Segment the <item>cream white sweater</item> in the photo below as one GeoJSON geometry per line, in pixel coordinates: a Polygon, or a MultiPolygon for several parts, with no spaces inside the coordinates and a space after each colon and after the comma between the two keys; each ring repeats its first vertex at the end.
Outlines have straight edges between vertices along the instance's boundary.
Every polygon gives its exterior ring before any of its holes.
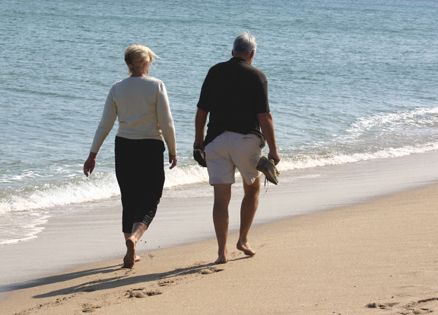
{"type": "Polygon", "coordinates": [[[102,117],[99,125],[96,131],[91,148],[91,152],[97,153],[114,124],[116,118],[118,118],[119,126],[117,136],[130,139],[153,139],[164,140],[170,154],[176,155],[176,145],[174,124],[169,105],[168,97],[164,83],[156,78],[147,76],[145,77],[129,77],[114,84],[111,88],[107,97],[102,117]]]}

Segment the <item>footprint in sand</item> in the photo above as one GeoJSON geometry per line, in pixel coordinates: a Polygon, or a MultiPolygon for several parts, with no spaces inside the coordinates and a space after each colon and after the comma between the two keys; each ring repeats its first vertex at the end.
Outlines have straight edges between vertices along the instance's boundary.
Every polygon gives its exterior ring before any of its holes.
{"type": "Polygon", "coordinates": [[[370,303],[365,306],[368,308],[374,308],[385,309],[389,309],[400,303],[395,302],[391,302],[389,303],[370,303]]]}
{"type": "Polygon", "coordinates": [[[98,305],[94,305],[87,303],[83,304],[82,305],[82,312],[84,313],[88,313],[93,312],[97,309],[101,308],[102,307],[98,305]]]}
{"type": "Polygon", "coordinates": [[[144,298],[148,296],[160,295],[163,292],[156,290],[147,290],[144,288],[140,288],[136,289],[132,289],[127,291],[127,294],[128,298],[144,298]]]}
{"type": "Polygon", "coordinates": [[[158,285],[162,287],[170,285],[174,283],[176,281],[172,280],[160,280],[158,283],[158,285]]]}
{"type": "Polygon", "coordinates": [[[417,301],[411,302],[407,304],[402,305],[399,303],[394,302],[388,303],[370,303],[365,306],[371,308],[386,310],[396,310],[397,314],[404,315],[410,315],[414,314],[417,315],[433,313],[436,310],[438,310],[438,297],[431,298],[423,299],[417,301]]]}
{"type": "Polygon", "coordinates": [[[235,251],[233,251],[232,253],[231,251],[230,257],[233,259],[237,257],[237,255],[238,257],[240,253],[235,251]]]}
{"type": "Polygon", "coordinates": [[[210,274],[218,272],[225,270],[220,268],[214,267],[208,267],[210,268],[205,268],[200,270],[199,273],[202,274],[210,274]]]}
{"type": "Polygon", "coordinates": [[[399,313],[403,315],[408,314],[426,314],[431,313],[438,309],[438,297],[434,297],[432,298],[428,298],[419,300],[408,304],[404,306],[404,309],[408,312],[401,312],[399,313]]]}

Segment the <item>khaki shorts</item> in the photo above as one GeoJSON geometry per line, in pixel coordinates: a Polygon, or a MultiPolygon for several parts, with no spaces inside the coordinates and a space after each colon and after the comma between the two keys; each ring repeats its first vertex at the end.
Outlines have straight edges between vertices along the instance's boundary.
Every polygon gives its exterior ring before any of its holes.
{"type": "Polygon", "coordinates": [[[206,159],[210,185],[221,184],[233,184],[235,181],[235,170],[238,169],[242,177],[248,185],[253,184],[259,175],[256,166],[261,155],[261,139],[257,136],[253,134],[242,134],[226,131],[217,137],[205,147],[206,159]]]}

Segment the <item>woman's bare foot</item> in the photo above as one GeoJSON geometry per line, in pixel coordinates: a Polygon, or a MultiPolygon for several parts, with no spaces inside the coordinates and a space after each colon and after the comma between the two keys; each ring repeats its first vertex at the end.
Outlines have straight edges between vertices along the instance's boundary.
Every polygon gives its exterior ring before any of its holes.
{"type": "Polygon", "coordinates": [[[254,256],[256,252],[251,248],[248,242],[244,242],[238,241],[236,245],[236,248],[241,251],[246,255],[250,256],[254,256]]]}
{"type": "MultiPolygon", "coordinates": [[[[137,255],[135,257],[135,262],[139,262],[141,259],[141,257],[137,255]]],[[[125,257],[123,259],[124,263],[127,258],[127,255],[125,255],[125,257]]]]}
{"type": "Polygon", "coordinates": [[[127,252],[123,260],[124,261],[123,268],[130,268],[130,269],[134,267],[136,257],[137,257],[135,253],[135,244],[132,240],[128,239],[126,242],[127,252]]]}

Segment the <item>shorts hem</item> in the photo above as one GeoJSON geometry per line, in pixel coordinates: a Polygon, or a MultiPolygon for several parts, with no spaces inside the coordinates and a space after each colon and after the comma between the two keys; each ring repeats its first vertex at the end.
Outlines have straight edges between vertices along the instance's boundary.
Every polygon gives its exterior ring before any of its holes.
{"type": "Polygon", "coordinates": [[[230,182],[216,181],[209,181],[209,183],[211,186],[218,185],[231,185],[235,183],[235,181],[230,182]]]}
{"type": "Polygon", "coordinates": [[[254,182],[258,179],[256,178],[259,178],[261,173],[260,172],[257,176],[251,177],[249,181],[248,182],[248,178],[244,178],[242,175],[242,181],[244,181],[247,185],[251,185],[255,183],[254,182]]]}

